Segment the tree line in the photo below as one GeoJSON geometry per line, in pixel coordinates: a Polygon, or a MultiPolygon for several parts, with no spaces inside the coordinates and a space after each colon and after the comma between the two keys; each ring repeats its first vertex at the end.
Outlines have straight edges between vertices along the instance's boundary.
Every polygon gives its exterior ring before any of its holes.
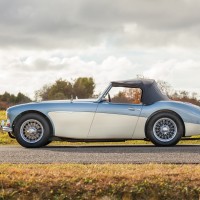
{"type": "MultiPolygon", "coordinates": [[[[35,101],[44,100],[61,100],[75,98],[92,98],[94,94],[95,84],[94,79],[90,77],[79,77],[79,78],[72,81],[71,82],[66,80],[60,79],[56,80],[54,84],[45,85],[40,89],[35,92],[35,101]]],[[[32,100],[27,96],[22,93],[19,93],[16,95],[5,92],[4,94],[0,95],[0,110],[4,110],[13,105],[31,102],[32,100]]]]}
{"type": "Polygon", "coordinates": [[[93,96],[95,87],[95,83],[92,77],[79,77],[79,78],[72,82],[66,81],[68,80],[58,79],[54,84],[50,85],[45,85],[39,90],[35,92],[35,99],[38,100],[59,100],[75,98],[90,98],[93,96]]]}
{"type": "Polygon", "coordinates": [[[0,95],[0,110],[4,110],[10,106],[18,104],[26,103],[31,102],[31,99],[27,96],[20,92],[17,95],[11,94],[7,92],[3,93],[5,94],[0,95]]]}
{"type": "MultiPolygon", "coordinates": [[[[94,79],[91,77],[80,77],[76,79],[72,81],[71,81],[60,79],[56,80],[54,84],[45,85],[40,89],[35,92],[35,99],[36,101],[41,100],[61,100],[75,98],[90,98],[94,97],[95,83],[94,79]]],[[[197,93],[192,93],[192,94],[187,91],[177,91],[172,88],[167,82],[163,81],[157,81],[157,83],[161,90],[171,99],[176,101],[180,101],[192,103],[197,105],[200,106],[200,102],[198,99],[197,93]]],[[[27,103],[32,101],[29,97],[22,93],[19,93],[16,95],[5,92],[4,94],[0,95],[0,110],[4,110],[10,106],[23,103],[27,103]]],[[[124,94],[120,93],[118,97],[116,95],[116,98],[125,98],[129,98],[130,94],[130,91],[129,93],[125,92],[124,94]]],[[[136,94],[136,101],[140,95],[139,92],[137,95],[137,89],[134,93],[135,96],[136,94]]]]}
{"type": "Polygon", "coordinates": [[[190,93],[190,92],[183,90],[174,90],[170,84],[165,81],[158,80],[157,83],[161,90],[162,91],[172,100],[177,101],[187,102],[190,103],[200,106],[200,102],[198,98],[198,94],[195,92],[190,93]]]}

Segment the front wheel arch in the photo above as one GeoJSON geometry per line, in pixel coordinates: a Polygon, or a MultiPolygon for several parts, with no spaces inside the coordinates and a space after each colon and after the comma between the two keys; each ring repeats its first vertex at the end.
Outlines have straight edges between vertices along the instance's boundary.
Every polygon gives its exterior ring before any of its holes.
{"type": "Polygon", "coordinates": [[[26,111],[21,113],[14,119],[12,128],[13,128],[14,131],[14,128],[18,121],[21,117],[27,114],[29,114],[33,113],[38,114],[45,118],[47,121],[49,125],[50,129],[51,135],[54,136],[54,130],[52,124],[52,123],[48,117],[44,114],[38,111],[34,110],[28,110],[30,111],[26,111]]]}
{"type": "Polygon", "coordinates": [[[155,112],[150,115],[146,122],[145,127],[145,134],[146,138],[148,138],[147,135],[147,128],[149,123],[152,118],[153,117],[158,114],[163,113],[169,113],[173,114],[177,117],[178,117],[182,124],[183,128],[183,137],[185,137],[185,125],[183,120],[180,115],[175,112],[174,111],[165,109],[166,110],[160,110],[155,112]]]}

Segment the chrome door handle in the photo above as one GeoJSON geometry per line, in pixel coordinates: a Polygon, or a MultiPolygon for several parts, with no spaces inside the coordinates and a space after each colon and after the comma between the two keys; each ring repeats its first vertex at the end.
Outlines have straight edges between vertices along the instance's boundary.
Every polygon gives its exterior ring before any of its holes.
{"type": "Polygon", "coordinates": [[[129,107],[128,110],[133,111],[140,111],[142,109],[138,109],[131,107],[129,107]]]}

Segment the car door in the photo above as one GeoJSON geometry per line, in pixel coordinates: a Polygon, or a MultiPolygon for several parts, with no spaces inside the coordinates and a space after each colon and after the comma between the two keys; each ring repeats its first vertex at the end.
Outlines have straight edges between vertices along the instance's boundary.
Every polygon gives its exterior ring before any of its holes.
{"type": "Polygon", "coordinates": [[[55,108],[51,111],[48,114],[52,122],[54,128],[55,136],[66,138],[82,139],[86,139],[88,135],[93,119],[94,118],[96,109],[97,109],[98,103],[90,102],[75,102],[75,101],[71,103],[61,104],[56,104],[55,108]]]}
{"type": "Polygon", "coordinates": [[[142,91],[140,88],[118,87],[109,87],[106,91],[102,96],[99,102],[88,136],[89,139],[132,139],[134,131],[135,128],[142,109],[142,103],[141,101],[142,91]]]}
{"type": "Polygon", "coordinates": [[[141,112],[142,107],[141,103],[140,105],[134,104],[116,103],[104,102],[100,102],[97,109],[88,137],[88,138],[93,139],[97,139],[95,138],[102,139],[131,139],[136,125],[141,112]]]}

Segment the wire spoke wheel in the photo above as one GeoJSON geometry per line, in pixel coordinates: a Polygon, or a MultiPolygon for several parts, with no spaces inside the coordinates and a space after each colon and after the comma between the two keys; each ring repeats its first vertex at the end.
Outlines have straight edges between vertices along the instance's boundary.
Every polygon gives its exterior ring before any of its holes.
{"type": "Polygon", "coordinates": [[[177,126],[176,124],[172,119],[168,118],[161,118],[155,122],[153,128],[153,133],[156,138],[160,141],[164,142],[168,142],[174,139],[177,134],[177,126]]]}
{"type": "Polygon", "coordinates": [[[20,134],[23,140],[27,142],[28,143],[35,143],[39,141],[40,141],[44,134],[44,130],[43,126],[38,120],[34,119],[30,119],[25,121],[24,121],[20,128],[20,134]]]}

